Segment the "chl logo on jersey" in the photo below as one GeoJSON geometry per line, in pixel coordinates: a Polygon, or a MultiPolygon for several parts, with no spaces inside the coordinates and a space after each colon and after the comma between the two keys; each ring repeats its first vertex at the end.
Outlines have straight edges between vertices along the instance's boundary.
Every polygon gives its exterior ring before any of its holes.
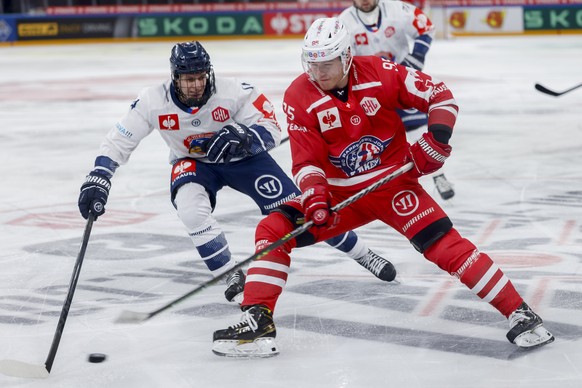
{"type": "Polygon", "coordinates": [[[228,110],[224,108],[220,107],[218,107],[212,111],[212,116],[214,120],[220,122],[224,122],[231,118],[228,110]]]}
{"type": "Polygon", "coordinates": [[[361,100],[360,104],[367,116],[373,116],[379,111],[380,107],[380,105],[378,101],[375,97],[366,97],[361,100]]]}
{"type": "Polygon", "coordinates": [[[281,181],[276,177],[272,175],[261,175],[255,182],[255,188],[260,195],[266,198],[271,199],[279,197],[282,194],[283,188],[281,181]]]}
{"type": "Polygon", "coordinates": [[[353,176],[371,170],[379,165],[381,161],[380,156],[392,140],[392,138],[384,142],[373,136],[364,136],[357,142],[351,144],[342,151],[339,157],[330,157],[331,163],[342,170],[348,176],[353,176]]]}
{"type": "Polygon", "coordinates": [[[159,115],[158,117],[159,125],[160,130],[179,130],[180,128],[179,123],[179,119],[178,114],[167,114],[163,115],[159,115]]]}
{"type": "Polygon", "coordinates": [[[341,122],[339,118],[339,112],[336,106],[333,108],[329,109],[316,113],[320,124],[321,131],[324,132],[328,130],[341,127],[341,122]]]}

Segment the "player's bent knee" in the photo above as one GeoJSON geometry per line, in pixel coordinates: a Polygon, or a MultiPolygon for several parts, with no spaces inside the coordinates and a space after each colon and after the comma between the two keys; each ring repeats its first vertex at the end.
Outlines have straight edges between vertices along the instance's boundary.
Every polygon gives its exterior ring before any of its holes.
{"type": "MultiPolygon", "coordinates": [[[[272,242],[282,237],[286,234],[300,226],[304,223],[304,215],[302,211],[295,207],[288,204],[283,204],[278,207],[258,224],[256,236],[256,241],[267,239],[272,242]]],[[[301,234],[294,239],[297,247],[301,247],[311,245],[315,243],[315,237],[308,231],[301,234]]]]}
{"type": "Polygon", "coordinates": [[[199,184],[190,183],[184,185],[179,188],[174,199],[174,204],[177,210],[178,216],[190,233],[197,230],[201,227],[211,223],[212,217],[211,218],[212,207],[206,190],[199,184]]]}
{"type": "Polygon", "coordinates": [[[434,263],[440,268],[451,274],[457,273],[462,266],[467,264],[468,257],[479,255],[479,253],[475,245],[470,241],[462,237],[454,227],[424,252],[425,258],[434,263]]]}
{"type": "Polygon", "coordinates": [[[421,253],[423,253],[448,232],[452,229],[453,225],[451,221],[447,216],[441,219],[434,222],[423,229],[414,236],[410,241],[414,248],[421,253]]]}

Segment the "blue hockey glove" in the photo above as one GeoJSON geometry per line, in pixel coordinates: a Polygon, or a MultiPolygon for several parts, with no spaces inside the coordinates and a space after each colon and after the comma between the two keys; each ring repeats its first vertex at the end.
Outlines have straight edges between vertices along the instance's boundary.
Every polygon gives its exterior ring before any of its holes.
{"type": "Polygon", "coordinates": [[[105,212],[105,203],[106,205],[111,185],[110,180],[105,176],[94,171],[92,171],[86,177],[85,181],[81,187],[78,201],[78,205],[81,215],[87,220],[90,211],[95,216],[95,220],[105,212]]]}
{"type": "Polygon", "coordinates": [[[424,66],[425,57],[429,50],[432,40],[430,36],[426,34],[417,37],[414,44],[413,48],[412,53],[406,56],[401,63],[402,65],[413,68],[417,70],[422,70],[424,66]]]}
{"type": "Polygon", "coordinates": [[[241,157],[250,154],[250,149],[253,141],[252,136],[249,130],[245,125],[237,123],[233,123],[225,126],[213,135],[213,137],[204,144],[204,150],[210,162],[217,163],[222,161],[228,164],[233,157],[241,157]]]}
{"type": "Polygon", "coordinates": [[[424,66],[424,57],[416,56],[413,52],[412,54],[408,54],[403,60],[401,63],[402,65],[413,68],[417,70],[422,70],[424,66]]]}

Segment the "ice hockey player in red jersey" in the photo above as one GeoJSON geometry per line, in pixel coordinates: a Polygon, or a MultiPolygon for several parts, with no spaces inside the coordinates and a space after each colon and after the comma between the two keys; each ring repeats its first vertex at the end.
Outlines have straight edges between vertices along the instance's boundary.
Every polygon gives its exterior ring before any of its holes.
{"type": "Polygon", "coordinates": [[[240,323],[214,333],[213,353],[226,356],[266,357],[278,354],[273,311],[288,277],[291,251],[379,219],[404,236],[428,260],[458,279],[481,299],[489,303],[509,320],[508,340],[521,348],[531,348],[552,342],[555,338],[544,326],[542,320],[524,301],[503,271],[471,242],[460,235],[447,215],[418,182],[418,177],[439,170],[453,149],[449,144],[458,111],[454,96],[444,83],[415,69],[373,56],[352,57],[347,30],[338,18],[322,18],[315,21],[308,30],[303,43],[302,60],[305,72],[294,80],[285,92],[283,106],[287,115],[292,157],[292,174],[302,192],[302,197],[283,204],[259,223],[255,237],[257,251],[284,236],[306,219],[316,226],[250,264],[242,305],[243,315],[240,323]],[[396,111],[403,108],[415,108],[428,113],[428,129],[413,146],[407,143],[405,129],[396,111]],[[412,160],[413,169],[376,189],[334,214],[332,207],[412,160]]]}

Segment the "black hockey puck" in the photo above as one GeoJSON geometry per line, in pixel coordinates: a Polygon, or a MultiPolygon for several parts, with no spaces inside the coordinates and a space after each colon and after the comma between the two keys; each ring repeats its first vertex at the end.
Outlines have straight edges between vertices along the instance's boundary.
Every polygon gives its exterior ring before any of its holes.
{"type": "Polygon", "coordinates": [[[91,363],[100,363],[106,360],[107,356],[105,354],[97,353],[93,353],[89,355],[88,360],[91,363]]]}

